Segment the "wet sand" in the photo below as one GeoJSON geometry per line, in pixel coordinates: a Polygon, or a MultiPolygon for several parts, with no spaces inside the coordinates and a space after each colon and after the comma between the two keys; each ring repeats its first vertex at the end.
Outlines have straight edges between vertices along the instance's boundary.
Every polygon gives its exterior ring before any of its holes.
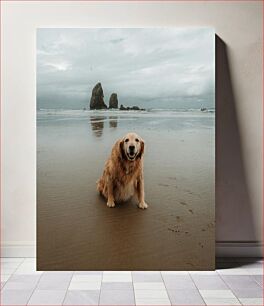
{"type": "Polygon", "coordinates": [[[214,269],[215,252],[214,195],[214,114],[202,113],[153,112],[153,113],[102,111],[92,112],[74,111],[54,112],[40,111],[38,114],[37,129],[38,152],[37,159],[37,270],[210,270],[214,269]],[[146,202],[150,205],[146,211],[138,209],[134,200],[118,205],[112,209],[108,208],[104,199],[97,194],[95,182],[101,175],[105,161],[115,140],[130,131],[135,131],[146,141],[146,151],[144,159],[146,202]]]}

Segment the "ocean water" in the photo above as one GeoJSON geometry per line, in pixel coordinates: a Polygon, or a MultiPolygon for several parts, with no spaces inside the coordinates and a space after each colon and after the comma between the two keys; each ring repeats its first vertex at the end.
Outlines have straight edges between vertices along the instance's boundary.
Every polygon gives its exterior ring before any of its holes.
{"type": "Polygon", "coordinates": [[[51,124],[60,126],[64,124],[78,124],[78,122],[89,122],[92,132],[95,137],[101,137],[105,133],[109,133],[109,129],[114,129],[116,128],[129,131],[137,129],[152,130],[171,130],[178,131],[183,129],[202,128],[214,129],[215,119],[215,114],[213,110],[202,112],[198,110],[179,111],[175,110],[160,110],[157,109],[149,111],[130,111],[108,110],[83,111],[79,110],[39,110],[37,113],[37,124],[39,127],[46,126],[51,124]]]}

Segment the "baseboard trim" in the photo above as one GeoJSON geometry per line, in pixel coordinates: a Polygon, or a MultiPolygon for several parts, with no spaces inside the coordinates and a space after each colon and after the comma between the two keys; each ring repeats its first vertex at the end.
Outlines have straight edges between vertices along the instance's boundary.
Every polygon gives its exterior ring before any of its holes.
{"type": "Polygon", "coordinates": [[[219,257],[263,257],[263,243],[261,242],[216,242],[216,256],[219,257]]]}
{"type": "MultiPolygon", "coordinates": [[[[216,256],[219,257],[263,257],[263,242],[216,242],[216,256]]],[[[25,242],[15,243],[10,242],[1,244],[1,257],[36,257],[36,245],[31,242],[25,242]]]]}
{"type": "Polygon", "coordinates": [[[18,242],[20,243],[12,242],[6,242],[1,244],[1,257],[36,257],[36,247],[35,243],[31,242],[18,242]]]}

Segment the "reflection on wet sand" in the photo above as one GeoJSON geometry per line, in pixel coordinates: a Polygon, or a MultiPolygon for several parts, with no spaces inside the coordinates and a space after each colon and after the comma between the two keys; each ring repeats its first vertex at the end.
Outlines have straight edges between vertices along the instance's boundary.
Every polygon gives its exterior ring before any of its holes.
{"type": "Polygon", "coordinates": [[[105,116],[91,116],[90,119],[91,127],[93,132],[96,137],[101,137],[103,133],[104,126],[104,122],[106,118],[105,116]]]}
{"type": "MultiPolygon", "coordinates": [[[[90,116],[90,120],[91,126],[93,132],[96,137],[101,137],[103,133],[104,126],[105,120],[108,118],[105,116],[101,116],[95,115],[97,116],[90,116]]],[[[109,116],[109,127],[112,128],[116,128],[118,124],[118,116],[109,116]]]]}
{"type": "Polygon", "coordinates": [[[109,127],[112,128],[116,128],[118,123],[117,124],[118,120],[117,121],[118,117],[116,116],[110,116],[109,119],[109,127]]]}

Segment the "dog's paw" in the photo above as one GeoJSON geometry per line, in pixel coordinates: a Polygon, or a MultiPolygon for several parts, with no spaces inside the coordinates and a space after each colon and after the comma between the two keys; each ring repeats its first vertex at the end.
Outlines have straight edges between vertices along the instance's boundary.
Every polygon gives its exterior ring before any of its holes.
{"type": "Polygon", "coordinates": [[[146,202],[142,202],[138,204],[138,207],[142,209],[144,209],[148,208],[148,204],[146,202]]]}
{"type": "Polygon", "coordinates": [[[114,201],[108,201],[107,204],[107,206],[111,208],[114,207],[115,207],[115,205],[114,201]]]}

